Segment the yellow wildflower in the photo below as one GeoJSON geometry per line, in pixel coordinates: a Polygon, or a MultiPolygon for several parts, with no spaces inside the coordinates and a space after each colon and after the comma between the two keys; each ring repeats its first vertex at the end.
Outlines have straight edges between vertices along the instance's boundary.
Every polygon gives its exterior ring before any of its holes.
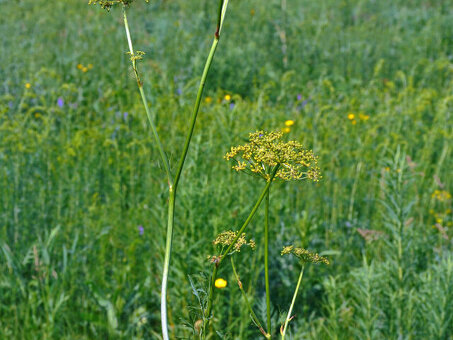
{"type": "Polygon", "coordinates": [[[210,104],[212,101],[213,100],[212,97],[208,96],[205,98],[205,103],[208,104],[210,104]]]}
{"type": "Polygon", "coordinates": [[[295,122],[293,121],[295,120],[286,120],[285,122],[285,126],[289,127],[293,126],[295,122]]]}
{"type": "MultiPolygon", "coordinates": [[[[250,174],[260,176],[266,180],[270,180],[271,169],[276,166],[280,165],[275,177],[284,180],[291,180],[310,179],[316,182],[320,179],[319,169],[317,165],[317,158],[311,150],[303,149],[301,144],[296,141],[283,142],[281,139],[285,131],[264,132],[266,131],[259,131],[249,134],[249,143],[233,147],[224,157],[227,161],[234,160],[233,170],[244,171],[250,174]]],[[[285,128],[289,132],[291,128],[287,127],[285,128]]]]}
{"type": "Polygon", "coordinates": [[[217,278],[219,279],[216,279],[215,283],[215,287],[221,289],[226,287],[227,285],[227,281],[222,278],[217,278]]]}
{"type": "Polygon", "coordinates": [[[286,127],[281,130],[285,133],[289,133],[291,131],[290,127],[286,127]]]}
{"type": "Polygon", "coordinates": [[[31,84],[30,83],[26,83],[25,86],[26,89],[30,89],[31,88],[31,84]]]}
{"type": "Polygon", "coordinates": [[[356,125],[357,121],[356,123],[356,120],[352,120],[351,123],[352,125],[356,125]]]}
{"type": "Polygon", "coordinates": [[[83,71],[84,73],[88,71],[88,68],[87,67],[83,67],[82,69],[82,73],[83,71]]]}
{"type": "Polygon", "coordinates": [[[228,94],[224,96],[224,98],[226,101],[230,101],[231,99],[231,95],[228,94]]]}
{"type": "Polygon", "coordinates": [[[352,113],[349,113],[347,117],[348,117],[349,120],[353,120],[355,117],[356,116],[352,113]]]}
{"type": "Polygon", "coordinates": [[[83,65],[79,63],[77,66],[77,69],[82,70],[83,69],[83,65]]]}

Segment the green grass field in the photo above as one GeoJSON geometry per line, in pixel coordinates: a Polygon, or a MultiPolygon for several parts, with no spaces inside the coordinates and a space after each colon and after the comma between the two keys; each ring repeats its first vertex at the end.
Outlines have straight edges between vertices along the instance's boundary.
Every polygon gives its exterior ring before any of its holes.
{"type": "MultiPolygon", "coordinates": [[[[211,69],[178,194],[168,296],[169,326],[172,339],[198,339],[196,323],[201,317],[199,304],[193,290],[206,293],[212,266],[206,258],[214,252],[212,241],[222,231],[241,227],[264,184],[248,176],[237,174],[223,158],[231,146],[243,143],[250,131],[283,129],[287,120],[295,121],[284,138],[300,141],[319,156],[321,182],[274,183],[271,192],[270,282],[272,310],[273,339],[279,339],[279,329],[289,307],[299,272],[298,262],[279,255],[283,246],[293,243],[328,257],[330,266],[307,265],[286,339],[453,339],[453,0],[263,0],[230,1],[218,50],[211,69]]],[[[130,68],[121,10],[114,8],[107,12],[84,1],[0,0],[0,309],[0,339],[161,339],[160,312],[160,288],[165,246],[168,195],[165,174],[130,68]]],[[[216,1],[158,0],[134,3],[128,14],[136,49],[146,52],[140,66],[150,107],[172,168],[177,166],[201,74],[215,29],[216,1]]],[[[229,283],[224,289],[216,289],[208,339],[264,339],[251,321],[230,267],[225,265],[218,274],[229,283]]],[[[262,270],[264,209],[260,208],[246,234],[257,242],[256,251],[243,250],[235,259],[241,280],[259,319],[266,320],[264,274],[262,270]]]]}

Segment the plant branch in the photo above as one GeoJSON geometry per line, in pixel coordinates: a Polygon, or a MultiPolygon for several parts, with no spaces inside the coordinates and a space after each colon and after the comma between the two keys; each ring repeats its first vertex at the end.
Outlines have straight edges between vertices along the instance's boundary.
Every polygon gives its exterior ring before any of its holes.
{"type": "Polygon", "coordinates": [[[266,304],[267,326],[267,330],[269,334],[272,334],[271,326],[270,303],[270,298],[269,275],[269,213],[270,189],[266,192],[265,209],[265,223],[264,227],[265,227],[264,233],[265,239],[264,262],[265,262],[265,280],[266,300],[266,304]]]}
{"type": "Polygon", "coordinates": [[[304,270],[304,265],[303,265],[301,270],[297,284],[293,297],[287,316],[283,327],[283,330],[281,330],[282,340],[286,339],[285,338],[287,328],[288,324],[291,319],[291,315],[292,311],[298,292],[303,276],[304,270]]]}
{"type": "Polygon", "coordinates": [[[167,177],[169,187],[173,187],[173,178],[171,174],[170,168],[167,156],[165,152],[150,112],[145,94],[143,88],[143,82],[141,81],[136,63],[135,53],[134,51],[127,18],[126,11],[126,6],[123,6],[123,16],[125,28],[129,49],[131,56],[131,61],[134,73],[137,83],[143,104],[145,109],[148,120],[150,124],[155,141],[157,145],[160,156],[164,165],[165,170],[167,177]]]}
{"type": "Polygon", "coordinates": [[[265,331],[262,326],[253,310],[245,292],[243,288],[242,282],[241,282],[236,270],[233,257],[231,257],[231,262],[232,268],[240,290],[245,301],[248,309],[249,309],[250,313],[252,319],[259,329],[262,334],[266,339],[270,339],[270,334],[265,331]]]}
{"type": "Polygon", "coordinates": [[[223,261],[225,257],[231,250],[254,216],[259,207],[263,200],[272,183],[275,176],[280,166],[278,163],[273,170],[271,176],[259,197],[252,210],[244,223],[237,233],[236,237],[233,240],[226,250],[220,255],[220,258],[214,267],[213,272],[211,279],[211,283],[209,289],[208,300],[208,304],[204,315],[203,326],[203,334],[205,334],[206,328],[209,322],[212,307],[213,291],[214,286],[218,269],[223,261]]]}

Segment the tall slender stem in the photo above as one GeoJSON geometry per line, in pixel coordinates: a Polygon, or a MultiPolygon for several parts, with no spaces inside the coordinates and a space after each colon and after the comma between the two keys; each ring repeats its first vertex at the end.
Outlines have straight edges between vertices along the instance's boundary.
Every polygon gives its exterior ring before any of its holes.
{"type": "Polygon", "coordinates": [[[265,230],[264,229],[265,243],[264,257],[265,267],[265,280],[266,300],[266,304],[267,326],[267,330],[269,334],[272,334],[271,326],[270,303],[270,298],[269,275],[269,213],[270,193],[270,189],[266,192],[265,209],[265,222],[264,226],[265,230]]]}
{"type": "Polygon", "coordinates": [[[175,191],[178,185],[184,164],[186,158],[193,133],[201,102],[202,96],[206,81],[207,76],[215,54],[215,53],[219,40],[216,36],[213,41],[211,47],[202,75],[194,107],[191,118],[189,131],[185,141],[183,151],[181,157],[179,161],[178,166],[175,177],[175,191]]]}
{"type": "Polygon", "coordinates": [[[266,339],[270,339],[270,334],[266,333],[266,332],[260,323],[258,318],[254,312],[245,292],[243,288],[242,282],[240,280],[239,275],[238,275],[235,267],[234,262],[233,256],[231,256],[231,263],[233,271],[234,274],[240,290],[247,306],[247,309],[248,307],[252,319],[260,331],[266,339]]]}
{"type": "Polygon", "coordinates": [[[289,322],[291,318],[291,316],[292,310],[295,303],[296,299],[299,289],[303,276],[304,270],[304,265],[303,265],[301,270],[297,284],[293,297],[292,302],[289,309],[285,322],[283,330],[281,333],[282,335],[282,340],[285,340],[286,330],[289,322]]]}
{"type": "Polygon", "coordinates": [[[208,302],[205,314],[204,313],[203,330],[203,336],[205,336],[206,328],[209,322],[212,307],[213,293],[213,289],[214,287],[218,269],[223,261],[225,257],[231,250],[254,216],[260,205],[265,197],[266,194],[269,189],[278,170],[280,165],[278,163],[273,170],[270,178],[263,190],[249,215],[244,223],[237,233],[236,237],[233,240],[229,246],[220,256],[218,261],[214,267],[211,279],[210,288],[209,286],[208,302]]]}
{"type": "Polygon", "coordinates": [[[123,14],[124,22],[133,69],[139,90],[152,131],[166,172],[169,188],[169,196],[168,217],[164,263],[162,279],[161,296],[161,318],[163,339],[168,340],[167,309],[167,294],[168,278],[171,254],[174,223],[174,213],[176,201],[176,194],[179,182],[194,130],[208,73],[214,57],[228,4],[228,0],[220,0],[215,36],[202,74],[191,119],[189,131],[184,144],[183,151],[173,180],[167,156],[164,150],[151,115],[143,88],[143,83],[140,78],[136,63],[137,58],[134,51],[126,13],[126,6],[123,6],[123,14]]]}
{"type": "Polygon", "coordinates": [[[147,100],[143,88],[143,82],[141,81],[136,63],[135,54],[130,33],[126,12],[126,6],[123,6],[123,16],[125,28],[129,49],[131,56],[131,60],[133,69],[139,90],[149,123],[151,127],[154,138],[157,145],[160,156],[164,165],[165,170],[167,177],[169,187],[173,186],[173,179],[171,173],[169,164],[168,159],[164,150],[156,128],[148,106],[147,100]]]}

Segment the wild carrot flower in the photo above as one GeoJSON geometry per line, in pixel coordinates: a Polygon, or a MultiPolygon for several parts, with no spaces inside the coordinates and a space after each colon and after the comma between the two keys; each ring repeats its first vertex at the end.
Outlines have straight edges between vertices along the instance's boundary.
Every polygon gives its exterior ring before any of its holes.
{"type": "Polygon", "coordinates": [[[317,164],[317,158],[311,150],[304,149],[300,143],[296,141],[285,142],[281,140],[284,132],[278,131],[271,132],[259,131],[249,134],[249,143],[231,148],[231,150],[224,157],[227,161],[234,160],[236,164],[231,167],[237,171],[244,171],[250,174],[259,176],[268,181],[271,177],[271,171],[275,166],[281,165],[274,178],[285,180],[291,180],[310,179],[317,182],[321,176],[317,164]]]}

